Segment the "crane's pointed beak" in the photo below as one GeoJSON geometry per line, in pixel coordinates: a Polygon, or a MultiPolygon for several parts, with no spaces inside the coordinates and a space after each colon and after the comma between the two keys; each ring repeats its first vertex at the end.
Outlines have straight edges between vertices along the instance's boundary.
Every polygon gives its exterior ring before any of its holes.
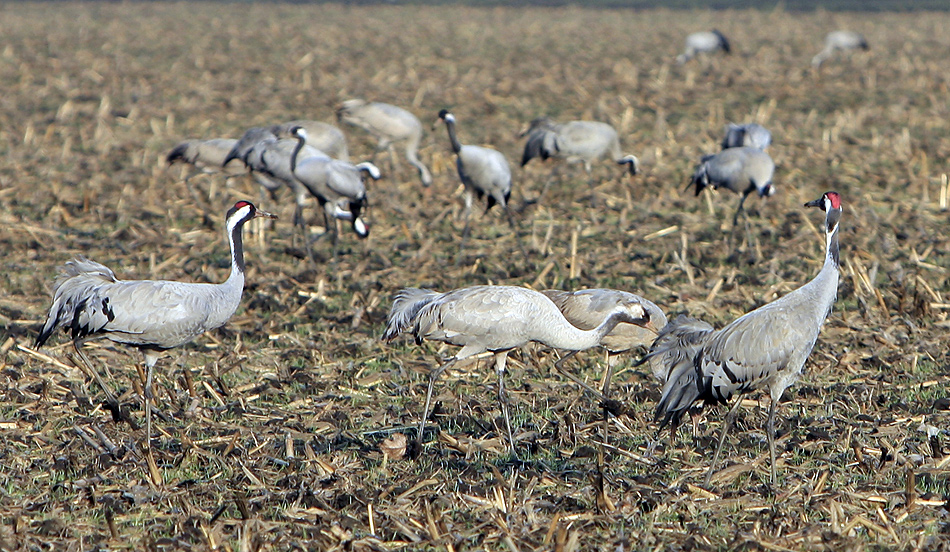
{"type": "Polygon", "coordinates": [[[823,211],[824,209],[824,197],[822,197],[815,200],[808,202],[803,205],[806,207],[820,207],[823,211]]]}
{"type": "Polygon", "coordinates": [[[278,219],[278,216],[274,214],[264,211],[257,209],[259,210],[256,210],[253,218],[259,218],[264,217],[262,218],[278,219]]]}

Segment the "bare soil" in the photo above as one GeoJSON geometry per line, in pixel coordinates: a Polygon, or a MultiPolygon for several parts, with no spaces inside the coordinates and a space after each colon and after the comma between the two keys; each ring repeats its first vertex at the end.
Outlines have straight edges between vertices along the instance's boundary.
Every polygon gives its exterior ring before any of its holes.
{"type": "MultiPolygon", "coordinates": [[[[946,193],[950,139],[949,15],[668,11],[183,3],[83,3],[0,4],[0,550],[264,550],[948,550],[948,479],[950,252],[946,193]],[[488,359],[459,364],[439,381],[430,439],[420,460],[403,460],[398,435],[413,438],[430,369],[453,348],[379,341],[393,293],[410,285],[445,290],[484,283],[567,289],[610,287],[639,292],[673,314],[690,313],[718,326],[803,284],[818,271],[822,258],[821,213],[801,207],[830,189],[844,197],[840,297],[798,384],[787,391],[778,412],[779,482],[769,486],[764,395],[749,394],[709,488],[702,484],[725,410],[710,409],[693,437],[686,427],[648,456],[659,389],[649,374],[626,363],[614,379],[615,394],[629,412],[609,419],[609,442],[602,439],[603,413],[595,400],[551,369],[557,353],[535,345],[511,354],[508,383],[523,462],[514,462],[507,449],[488,359]],[[332,121],[336,104],[355,96],[406,106],[428,125],[443,106],[454,110],[463,142],[493,145],[515,166],[515,232],[498,210],[473,212],[471,237],[461,250],[462,198],[444,128],[426,134],[420,154],[436,175],[433,187],[424,190],[406,163],[376,157],[386,177],[371,185],[368,240],[343,232],[335,249],[327,238],[314,242],[316,264],[308,259],[290,222],[294,202],[288,190],[260,204],[282,219],[246,232],[248,281],[242,308],[229,324],[162,358],[154,387],[162,417],[155,420],[152,471],[146,463],[139,353],[106,341],[88,343],[87,354],[128,409],[133,423],[114,423],[101,390],[77,367],[67,335],[57,335],[40,352],[32,349],[59,266],[79,254],[109,265],[120,278],[222,282],[229,266],[222,216],[236,199],[260,200],[251,179],[195,176],[163,162],[168,150],[185,138],[238,137],[246,127],[303,118],[332,121]],[[761,123],[773,131],[777,195],[746,202],[751,216],[730,227],[737,197],[725,191],[696,197],[684,188],[700,155],[714,152],[729,121],[761,123]],[[536,162],[519,169],[522,125],[541,115],[611,122],[645,171],[632,179],[606,159],[588,177],[580,167],[536,162]],[[872,50],[840,55],[816,72],[808,65],[826,33],[840,27],[864,32],[872,50]],[[714,27],[732,39],[735,53],[674,64],[685,34],[714,27]]],[[[591,351],[569,362],[570,370],[596,387],[603,371],[602,353],[591,351]]],[[[369,159],[375,144],[362,130],[346,127],[353,158],[369,159]]],[[[315,209],[307,212],[317,229],[323,218],[315,209]]]]}

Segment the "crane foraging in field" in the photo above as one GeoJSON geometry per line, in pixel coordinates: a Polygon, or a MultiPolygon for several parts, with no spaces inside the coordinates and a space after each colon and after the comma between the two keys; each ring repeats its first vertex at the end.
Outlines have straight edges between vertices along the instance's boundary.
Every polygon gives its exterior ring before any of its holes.
{"type": "Polygon", "coordinates": [[[826,35],[823,49],[812,59],[811,64],[815,69],[819,69],[823,63],[837,52],[850,51],[860,49],[865,51],[869,49],[869,45],[863,35],[853,31],[843,30],[831,31],[826,35]]]}
{"type": "Polygon", "coordinates": [[[582,162],[589,177],[592,170],[592,162],[606,156],[621,165],[626,165],[631,176],[639,173],[639,162],[636,156],[622,153],[618,135],[615,129],[607,123],[592,121],[575,120],[564,123],[557,123],[548,117],[540,117],[531,121],[529,127],[520,134],[527,137],[521,163],[522,167],[535,158],[545,160],[549,158],[563,158],[569,163],[582,162]]]}
{"type": "Polygon", "coordinates": [[[764,198],[773,195],[775,191],[772,180],[774,175],[775,165],[769,154],[757,148],[744,146],[725,149],[716,154],[703,156],[687,186],[695,186],[695,195],[699,195],[705,187],[726,188],[740,195],[740,200],[733,218],[733,226],[737,223],[739,214],[743,212],[744,201],[754,191],[764,198]]]}
{"type": "Polygon", "coordinates": [[[685,48],[684,53],[680,54],[676,59],[679,64],[683,64],[701,53],[708,54],[721,50],[727,54],[731,53],[731,49],[728,39],[719,31],[714,29],[710,31],[695,32],[688,35],[685,40],[685,48]]]}
{"type": "MultiPolygon", "coordinates": [[[[645,324],[621,323],[603,337],[600,344],[607,351],[607,371],[604,377],[602,394],[605,399],[609,397],[609,385],[615,368],[619,363],[619,355],[640,346],[647,346],[655,340],[660,329],[667,325],[667,315],[654,303],[636,294],[624,291],[612,289],[599,288],[573,291],[549,290],[542,291],[558,308],[569,323],[583,330],[589,330],[598,326],[618,305],[631,304],[640,304],[648,314],[649,321],[645,324]]],[[[566,374],[560,365],[579,351],[573,351],[556,362],[556,368],[566,374]]]]}
{"type": "Polygon", "coordinates": [[[729,123],[726,129],[726,133],[722,141],[721,145],[723,149],[738,147],[753,147],[761,150],[766,151],[771,143],[772,139],[771,133],[764,127],[756,123],[747,123],[739,125],[733,123],[729,123]]]}
{"type": "MultiPolygon", "coordinates": [[[[247,172],[246,167],[232,158],[227,163],[225,162],[231,149],[236,145],[237,140],[233,139],[218,138],[205,140],[194,139],[181,142],[174,147],[166,156],[166,161],[169,166],[178,163],[191,165],[201,172],[206,174],[223,173],[230,176],[243,174],[247,172]]],[[[194,175],[191,174],[185,179],[186,183],[194,175]]]]}
{"type": "Polygon", "coordinates": [[[405,142],[405,157],[410,164],[417,169],[423,186],[428,187],[432,182],[432,177],[428,168],[418,157],[418,150],[423,134],[423,126],[417,117],[401,107],[381,102],[370,102],[360,99],[353,99],[342,102],[337,111],[338,120],[362,128],[374,136],[378,141],[375,152],[389,151],[392,169],[394,166],[393,145],[397,142],[405,142]]]}
{"type": "Polygon", "coordinates": [[[43,345],[58,328],[70,331],[75,349],[108,397],[114,412],[118,410],[118,403],[82,351],[82,344],[89,339],[101,337],[137,348],[143,353],[148,374],[144,383],[147,426],[147,437],[151,436],[150,405],[153,370],[161,352],[187,343],[207,331],[224,325],[238,308],[243,292],[245,276],[242,230],[245,223],[257,217],[277,218],[245,201],[238,201],[226,214],[226,229],[231,255],[231,271],[226,281],[218,284],[154,280],[118,280],[111,269],[99,263],[81,257],[66,263],[62,274],[54,283],[53,300],[46,321],[35,342],[37,348],[43,345]]]}
{"type": "MultiPolygon", "coordinates": [[[[760,389],[768,389],[771,400],[766,427],[771,463],[771,484],[776,480],[776,462],[774,420],[776,407],[784,391],[799,379],[805,362],[814,347],[824,322],[830,314],[836,298],[839,275],[839,257],[838,234],[842,203],[839,193],[828,191],[821,198],[804,204],[809,207],[820,207],[825,213],[824,229],[826,236],[824,264],[818,274],[809,282],[778,299],[749,312],[716,332],[695,324],[674,336],[675,327],[668,334],[681,339],[667,339],[665,343],[655,344],[652,352],[669,374],[654,416],[661,428],[667,424],[678,424],[683,413],[698,402],[727,404],[734,396],[760,389]]],[[[732,424],[741,400],[737,397],[723,424],[715,454],[705,479],[707,486],[718,461],[726,435],[732,424]]]]}
{"type": "Polygon", "coordinates": [[[503,381],[508,352],[533,341],[558,349],[583,350],[599,345],[604,337],[620,323],[645,324],[649,322],[649,314],[640,302],[618,303],[596,327],[590,330],[581,330],[567,321],[553,302],[542,293],[525,288],[508,286],[476,286],[441,293],[429,290],[413,288],[404,289],[397,294],[390,311],[388,323],[382,339],[390,341],[403,332],[411,332],[418,344],[427,338],[463,347],[455,355],[430,372],[425,405],[417,437],[420,450],[435,382],[444,371],[458,361],[486,352],[492,352],[498,381],[498,396],[505,421],[511,452],[516,455],[515,441],[511,427],[503,381]]]}
{"type": "Polygon", "coordinates": [[[290,133],[299,141],[290,158],[290,169],[294,179],[315,197],[323,210],[327,234],[332,234],[335,244],[337,237],[335,220],[351,220],[353,230],[361,239],[369,235],[369,227],[360,215],[366,204],[366,190],[364,177],[368,176],[376,180],[381,176],[377,167],[371,163],[365,162],[354,165],[348,162],[330,158],[324,155],[311,156],[303,159],[298,159],[299,153],[306,146],[307,132],[303,127],[295,127],[290,133]]]}

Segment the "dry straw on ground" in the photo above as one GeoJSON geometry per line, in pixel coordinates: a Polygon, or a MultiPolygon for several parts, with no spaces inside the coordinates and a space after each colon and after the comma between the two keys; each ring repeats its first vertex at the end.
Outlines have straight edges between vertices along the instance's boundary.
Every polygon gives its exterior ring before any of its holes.
{"type": "MultiPolygon", "coordinates": [[[[267,5],[10,3],[0,6],[0,336],[0,549],[462,550],[805,549],[946,549],[948,526],[948,281],[947,182],[950,154],[946,14],[612,11],[267,5]],[[162,157],[181,138],[236,137],[248,126],[300,118],[331,119],[336,103],[354,96],[407,106],[428,124],[442,107],[452,107],[466,142],[492,144],[516,162],[520,155],[517,131],[536,115],[609,121],[645,168],[633,181],[606,162],[595,168],[593,189],[580,169],[534,164],[515,172],[514,208],[529,255],[522,256],[503,216],[478,214],[466,251],[458,252],[460,197],[444,129],[426,135],[421,152],[436,176],[425,191],[404,162],[371,186],[370,239],[343,234],[336,254],[320,240],[315,267],[292,246],[289,193],[263,206],[283,217],[248,240],[249,283],[242,309],[227,326],[162,359],[156,391],[168,419],[157,421],[156,462],[163,481],[155,486],[143,461],[142,431],[114,423],[99,405],[101,393],[74,365],[64,336],[39,352],[30,350],[58,266],[80,253],[111,266],[120,277],[220,281],[227,270],[222,216],[234,199],[259,197],[248,180],[198,176],[191,191],[162,157]],[[694,440],[684,430],[674,444],[645,459],[658,389],[645,372],[623,368],[614,383],[631,412],[613,419],[602,468],[598,468],[601,413],[594,400],[550,371],[553,353],[537,346],[512,355],[509,384],[528,465],[510,465],[499,434],[492,376],[484,361],[461,364],[438,385],[436,418],[443,431],[419,461],[404,460],[398,435],[417,420],[428,369],[445,350],[378,341],[392,294],[407,284],[441,289],[487,283],[569,288],[604,286],[641,292],[674,314],[685,311],[719,325],[808,281],[821,264],[818,215],[800,206],[832,188],[845,197],[840,297],[799,384],[788,390],[779,411],[780,483],[769,489],[761,396],[750,394],[710,489],[699,486],[723,412],[713,408],[694,440]],[[713,151],[728,121],[756,121],[773,130],[777,194],[764,203],[749,199],[751,243],[726,227],[737,198],[725,192],[695,199],[682,189],[699,155],[713,151]],[[827,62],[818,76],[808,66],[825,33],[838,27],[863,31],[873,49],[827,62]],[[686,32],[717,27],[733,40],[735,54],[673,64],[686,32]],[[558,178],[539,204],[532,204],[547,178],[558,178]]],[[[103,341],[89,351],[137,420],[142,415],[135,353],[103,341]]],[[[585,380],[600,374],[600,355],[587,352],[570,365],[585,380]]],[[[373,144],[368,135],[346,128],[355,158],[367,157],[373,144]]]]}

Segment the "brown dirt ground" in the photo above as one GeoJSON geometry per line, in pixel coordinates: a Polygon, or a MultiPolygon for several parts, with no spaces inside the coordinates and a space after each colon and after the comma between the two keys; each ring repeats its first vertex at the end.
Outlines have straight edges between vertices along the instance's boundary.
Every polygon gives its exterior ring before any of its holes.
{"type": "MultiPolygon", "coordinates": [[[[948,14],[613,11],[210,4],[79,4],[0,4],[0,361],[0,549],[455,550],[773,550],[948,549],[948,328],[950,248],[946,204],[950,132],[948,14]],[[455,110],[463,141],[495,145],[513,162],[520,158],[520,126],[539,114],[610,121],[646,170],[631,180],[606,161],[595,168],[592,188],[579,168],[533,164],[515,171],[514,201],[524,256],[501,213],[475,213],[472,237],[461,252],[460,194],[444,130],[427,133],[421,153],[435,173],[435,185],[423,191],[404,162],[371,186],[370,239],[343,234],[336,252],[322,239],[313,265],[294,246],[289,192],[263,204],[283,218],[247,235],[248,283],[242,308],[228,325],[161,359],[155,389],[162,411],[153,445],[158,485],[145,464],[143,429],[112,422],[99,389],[73,363],[67,338],[59,334],[39,352],[31,350],[58,266],[79,253],[109,265],[122,277],[217,282],[227,273],[222,216],[235,199],[260,197],[250,180],[198,176],[191,191],[163,157],[181,138],[237,137],[246,127],[299,118],[332,120],[335,104],[353,96],[405,105],[428,124],[442,106],[455,110]],[[712,408],[694,439],[684,429],[675,444],[645,459],[658,389],[647,373],[626,366],[613,383],[630,414],[610,420],[610,445],[599,463],[601,413],[595,401],[551,371],[553,352],[536,346],[511,354],[509,387],[526,464],[513,464],[500,437],[493,376],[485,360],[458,365],[437,386],[435,419],[443,431],[418,462],[383,455],[383,440],[417,422],[430,366],[453,349],[378,341],[393,293],[404,286],[446,289],[489,283],[561,288],[612,287],[643,293],[673,314],[686,312],[721,325],[809,280],[821,264],[820,214],[800,206],[831,188],[844,196],[840,297],[798,384],[787,391],[779,411],[779,484],[769,487],[762,395],[750,394],[710,488],[701,485],[724,411],[712,408]],[[737,197],[727,192],[696,198],[682,189],[699,155],[715,151],[725,123],[751,119],[773,130],[778,194],[764,203],[750,197],[749,234],[728,228],[737,197]],[[848,27],[865,33],[872,51],[836,58],[816,75],[808,65],[826,31],[848,27]],[[715,26],[733,39],[735,54],[672,64],[685,33],[715,26]],[[556,179],[542,201],[530,204],[550,177],[556,179]]],[[[137,422],[143,420],[136,352],[101,341],[86,348],[137,422]]],[[[569,367],[594,384],[603,370],[600,353],[586,353],[569,367]]],[[[367,158],[373,146],[365,132],[346,127],[353,156],[367,158]]]]}

